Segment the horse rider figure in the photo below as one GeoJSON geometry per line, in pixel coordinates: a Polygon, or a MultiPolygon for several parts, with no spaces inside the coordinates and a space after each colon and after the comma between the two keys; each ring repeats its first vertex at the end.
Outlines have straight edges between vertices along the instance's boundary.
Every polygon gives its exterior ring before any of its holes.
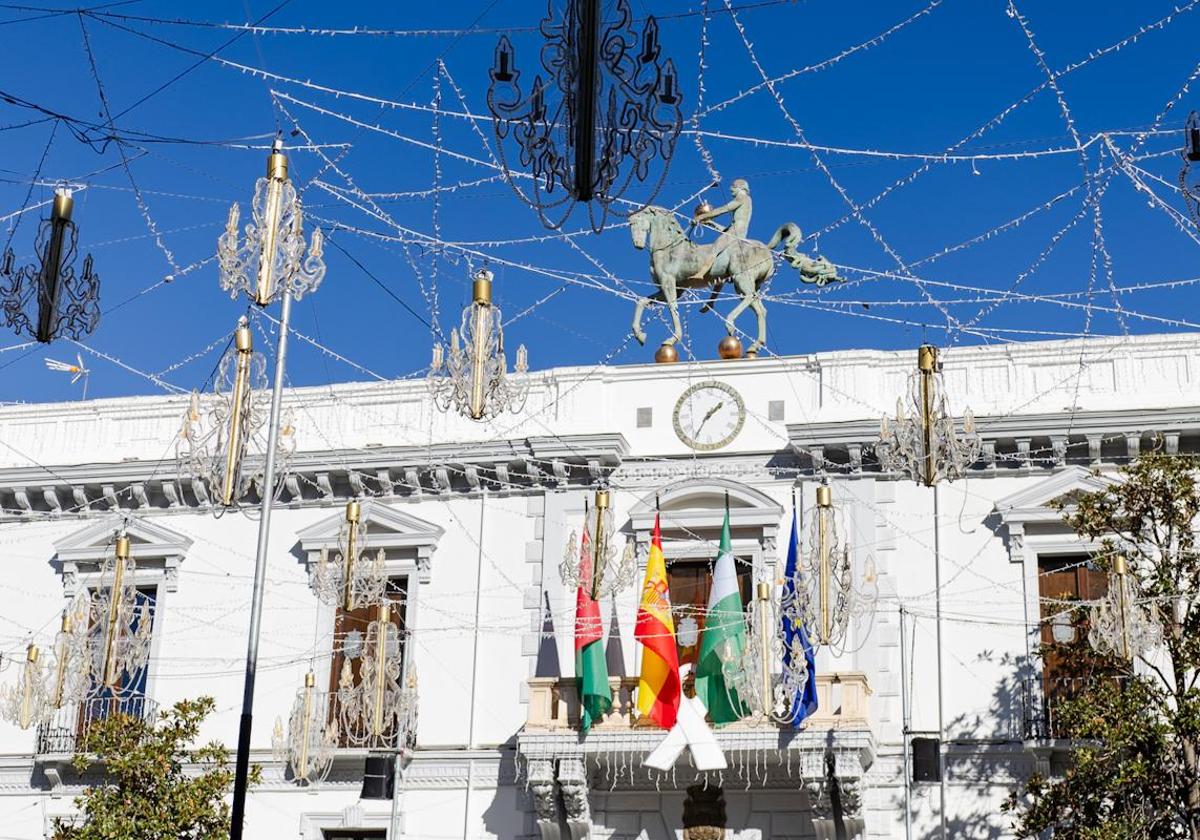
{"type": "Polygon", "coordinates": [[[707,223],[714,228],[722,232],[712,247],[710,255],[700,269],[689,278],[694,281],[703,281],[719,258],[732,246],[747,239],[753,208],[748,182],[740,178],[734,180],[731,185],[732,200],[723,206],[696,214],[695,220],[697,224],[707,223]],[[711,220],[729,213],[733,215],[728,226],[723,228],[711,220]]]}

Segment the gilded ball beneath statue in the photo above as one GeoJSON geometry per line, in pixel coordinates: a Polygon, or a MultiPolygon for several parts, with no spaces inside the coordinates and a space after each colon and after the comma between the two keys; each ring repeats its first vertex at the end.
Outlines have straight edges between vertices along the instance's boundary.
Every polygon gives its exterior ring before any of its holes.
{"type": "Polygon", "coordinates": [[[678,352],[673,344],[665,343],[658,348],[655,354],[655,362],[662,364],[668,364],[677,362],[679,357],[678,352]]]}
{"type": "Polygon", "coordinates": [[[703,201],[694,208],[693,215],[693,219],[698,219],[702,214],[711,212],[713,208],[711,204],[706,201],[703,201]]]}
{"type": "Polygon", "coordinates": [[[743,349],[741,341],[736,336],[727,336],[720,341],[718,348],[719,358],[726,359],[740,359],[743,354],[743,349]]]}

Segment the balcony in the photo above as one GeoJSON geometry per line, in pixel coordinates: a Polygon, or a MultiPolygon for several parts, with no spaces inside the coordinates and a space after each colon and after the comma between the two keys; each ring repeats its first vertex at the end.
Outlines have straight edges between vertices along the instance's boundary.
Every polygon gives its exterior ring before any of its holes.
{"type": "MultiPolygon", "coordinates": [[[[867,698],[871,692],[865,674],[858,671],[817,675],[818,710],[804,725],[804,730],[850,729],[869,729],[867,698]]],[[[577,684],[574,678],[530,678],[529,683],[529,709],[525,732],[563,732],[578,730],[580,712],[577,684]]],[[[612,709],[604,719],[593,726],[592,732],[646,729],[637,719],[635,697],[638,681],[637,677],[609,678],[614,701],[612,709]]],[[[779,726],[749,718],[722,728],[721,732],[779,726]]]]}
{"type": "Polygon", "coordinates": [[[100,721],[118,715],[134,716],[144,720],[153,720],[157,717],[158,703],[141,695],[126,697],[93,697],[57,710],[51,719],[37,728],[35,752],[38,757],[69,757],[79,752],[86,752],[88,737],[95,725],[100,721]]]}
{"type": "MultiPolygon", "coordinates": [[[[716,740],[726,755],[731,775],[788,784],[823,778],[825,754],[833,751],[840,779],[859,777],[874,761],[875,749],[868,711],[868,698],[871,692],[864,672],[838,672],[817,675],[818,710],[799,730],[754,716],[714,729],[716,740]]],[[[579,699],[574,678],[530,678],[527,722],[518,737],[518,753],[526,763],[581,760],[596,768],[603,785],[634,786],[648,781],[631,770],[664,739],[665,731],[639,720],[635,702],[637,677],[610,678],[614,706],[603,720],[596,722],[585,737],[579,731],[579,699]]],[[[691,773],[686,750],[677,764],[681,773],[691,773]]]]}

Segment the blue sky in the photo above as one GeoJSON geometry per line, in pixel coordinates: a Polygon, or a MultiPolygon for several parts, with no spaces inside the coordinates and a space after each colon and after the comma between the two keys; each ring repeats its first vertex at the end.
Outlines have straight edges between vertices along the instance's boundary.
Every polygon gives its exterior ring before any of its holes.
{"type": "MultiPolygon", "coordinates": [[[[325,284],[295,307],[294,328],[358,366],[296,341],[288,372],[294,385],[416,375],[428,364],[432,323],[447,332],[469,299],[469,270],[490,259],[511,345],[526,343],[532,366],[648,362],[667,329],[652,313],[646,349],[627,340],[633,305],[627,290],[649,291],[647,259],[619,224],[565,241],[540,224],[489,166],[492,126],[460,115],[486,113],[487,70],[499,32],[510,29],[526,79],[534,74],[543,2],[471,0],[434,4],[131,1],[65,14],[32,4],[0,4],[0,36],[7,68],[0,92],[26,104],[0,101],[0,216],[48,199],[59,178],[87,186],[76,195],[81,250],[94,254],[106,313],[86,346],[128,367],[67,344],[0,352],[0,401],[75,399],[81,391],[42,362],[85,354],[92,397],[163,392],[136,370],[186,391],[204,384],[244,304],[220,292],[213,255],[231,201],[247,205],[267,154],[264,148],[278,127],[295,143],[336,144],[290,155],[311,221],[332,232],[325,284]],[[274,10],[263,25],[314,29],[451,30],[426,34],[255,33],[198,24],[255,21],[274,10]],[[385,107],[330,90],[429,107],[440,90],[443,113],[385,107]],[[388,218],[374,218],[334,195],[371,194],[388,218]],[[267,80],[203,56],[281,76],[267,80]],[[108,132],[97,77],[116,128],[108,132]]],[[[851,283],[817,292],[781,268],[769,288],[769,349],[779,355],[863,347],[905,348],[927,339],[955,344],[1190,329],[1197,298],[1193,279],[1197,250],[1177,183],[1183,120],[1200,97],[1182,92],[1194,70],[1200,9],[1185,3],[1170,23],[1090,62],[1085,59],[1171,14],[1178,1],[1130,3],[966,0],[867,2],[729,0],[710,0],[704,103],[721,103],[772,77],[805,70],[688,124],[699,129],[723,182],[705,195],[722,202],[734,177],[749,179],[756,205],[750,235],[764,240],[784,220],[823,234],[805,244],[843,267],[851,283]],[[952,149],[975,160],[926,159],[952,149]],[[1157,133],[1139,138],[1173,102],[1157,133]],[[1047,75],[1085,61],[1047,86],[1047,75]],[[897,160],[873,152],[918,155],[897,160]]],[[[677,61],[688,118],[696,111],[702,0],[634,0],[634,15],[660,15],[664,51],[677,61]]],[[[686,135],[655,202],[674,207],[711,181],[691,134],[686,135]]],[[[714,358],[722,322],[688,305],[685,356],[714,358]]],[[[3,223],[20,263],[31,259],[36,212],[3,223]]],[[[586,215],[577,211],[563,230],[587,231],[586,215]]],[[[6,332],[0,349],[22,341],[6,332]]]]}

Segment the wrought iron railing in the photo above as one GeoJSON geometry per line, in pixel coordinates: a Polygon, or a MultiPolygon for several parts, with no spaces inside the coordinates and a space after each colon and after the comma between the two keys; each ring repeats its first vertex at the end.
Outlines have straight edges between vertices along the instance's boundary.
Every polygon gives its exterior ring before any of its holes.
{"type": "Polygon", "coordinates": [[[157,717],[158,703],[141,695],[131,695],[124,697],[92,697],[75,704],[68,705],[56,711],[49,721],[38,726],[35,752],[39,755],[62,755],[88,751],[88,739],[97,722],[119,715],[131,716],[151,721],[157,717]]]}
{"type": "Polygon", "coordinates": [[[1122,685],[1129,677],[1117,675],[1096,674],[1091,676],[1077,677],[1038,678],[1025,680],[1022,686],[1023,735],[1026,740],[1053,740],[1070,738],[1058,717],[1058,706],[1065,701],[1073,699],[1102,682],[1122,685]]]}

